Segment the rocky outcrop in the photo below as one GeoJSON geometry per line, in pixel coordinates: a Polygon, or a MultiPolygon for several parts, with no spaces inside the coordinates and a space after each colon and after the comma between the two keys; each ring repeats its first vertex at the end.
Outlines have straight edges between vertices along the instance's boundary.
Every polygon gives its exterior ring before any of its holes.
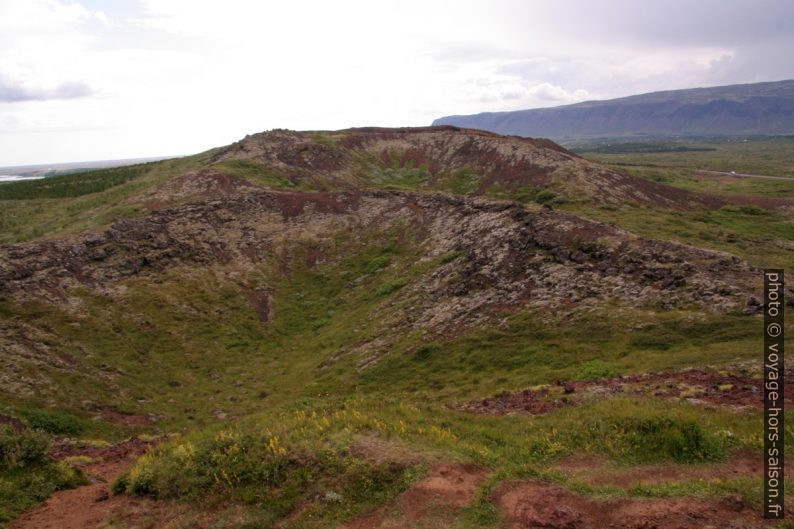
{"type": "Polygon", "coordinates": [[[718,198],[700,195],[615,171],[579,157],[549,140],[501,136],[483,131],[446,126],[436,127],[387,129],[375,128],[352,129],[332,132],[302,132],[278,130],[251,135],[217,152],[212,161],[245,160],[253,161],[281,174],[294,183],[325,189],[331,188],[348,189],[364,187],[380,187],[372,179],[372,165],[396,170],[424,168],[429,177],[418,186],[435,190],[451,177],[465,171],[473,175],[472,194],[514,193],[526,188],[549,189],[570,199],[605,204],[630,202],[664,208],[683,209],[720,207],[724,202],[718,198]]]}
{"type": "Polygon", "coordinates": [[[277,256],[290,247],[307,241],[333,255],[334,233],[384,233],[398,225],[414,235],[425,259],[438,259],[442,263],[403,289],[399,295],[417,297],[411,311],[399,314],[406,322],[429,329],[472,323],[486,317],[488,306],[531,306],[559,311],[591,306],[613,299],[634,303],[657,303],[667,307],[696,303],[716,311],[743,309],[753,294],[758,274],[746,263],[733,256],[674,243],[641,239],[616,228],[545,208],[529,208],[517,203],[447,195],[392,191],[309,193],[249,190],[245,193],[158,210],[143,218],[119,220],[104,232],[75,238],[0,247],[0,291],[16,296],[64,301],[73,286],[104,289],[131,276],[156,275],[167,268],[181,266],[251,268],[277,256]]]}

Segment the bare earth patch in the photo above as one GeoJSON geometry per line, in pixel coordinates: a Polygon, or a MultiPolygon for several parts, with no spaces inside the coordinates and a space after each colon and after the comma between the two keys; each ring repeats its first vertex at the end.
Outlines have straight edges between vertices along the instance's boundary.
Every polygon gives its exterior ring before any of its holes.
{"type": "Polygon", "coordinates": [[[763,527],[763,520],[741,502],[688,498],[638,499],[593,499],[579,496],[559,486],[530,481],[515,481],[505,483],[494,491],[493,500],[502,514],[509,529],[541,528],[556,529],[695,529],[731,529],[763,527]]]}
{"type": "MultiPolygon", "coordinates": [[[[578,455],[567,457],[557,462],[553,468],[569,478],[595,486],[614,486],[627,489],[635,486],[696,480],[726,480],[749,477],[760,477],[763,472],[763,461],[759,453],[745,450],[734,452],[726,462],[693,464],[668,464],[629,466],[616,465],[603,457],[592,455],[578,455]]],[[[785,476],[791,475],[788,468],[785,476]]]]}
{"type": "Polygon", "coordinates": [[[354,457],[380,463],[391,461],[406,465],[411,465],[418,464],[421,460],[421,458],[414,448],[398,443],[394,440],[375,435],[362,435],[357,437],[351,447],[351,453],[354,457]]]}
{"type": "MultiPolygon", "coordinates": [[[[543,414],[562,407],[579,404],[588,400],[619,394],[686,400],[694,404],[731,407],[735,409],[747,409],[760,410],[763,406],[763,381],[757,373],[743,369],[735,370],[691,369],[686,371],[649,373],[586,381],[559,382],[555,385],[532,388],[512,393],[506,392],[481,400],[465,404],[464,408],[481,414],[500,415],[519,413],[534,415],[543,414]]],[[[785,377],[788,389],[794,381],[794,370],[786,370],[785,377]]],[[[786,390],[786,402],[791,402],[794,390],[786,390]]]]}
{"type": "Polygon", "coordinates": [[[347,524],[345,529],[398,529],[418,527],[448,527],[461,513],[462,509],[474,501],[478,487],[487,476],[487,470],[473,465],[442,463],[434,467],[428,476],[418,482],[400,496],[393,505],[382,507],[360,516],[347,524]]]}
{"type": "Polygon", "coordinates": [[[78,456],[89,457],[91,462],[81,465],[81,469],[91,482],[91,484],[73,489],[56,492],[43,504],[29,511],[10,525],[10,529],[90,529],[104,527],[113,511],[124,506],[149,509],[154,502],[122,496],[111,496],[110,489],[114,480],[130,466],[136,457],[144,453],[152,443],[135,438],[109,447],[83,447],[67,445],[56,446],[53,455],[56,459],[78,456]]]}

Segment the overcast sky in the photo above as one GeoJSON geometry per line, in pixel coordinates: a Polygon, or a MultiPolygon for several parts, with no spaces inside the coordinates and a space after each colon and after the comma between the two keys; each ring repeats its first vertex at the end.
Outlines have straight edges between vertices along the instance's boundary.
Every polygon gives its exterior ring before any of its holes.
{"type": "Polygon", "coordinates": [[[336,129],[354,126],[425,125],[442,115],[531,108],[659,90],[794,78],[794,3],[786,0],[544,1],[492,0],[416,1],[300,1],[276,2],[232,0],[0,0],[0,165],[59,162],[186,154],[232,142],[249,133],[275,128],[336,129]]]}

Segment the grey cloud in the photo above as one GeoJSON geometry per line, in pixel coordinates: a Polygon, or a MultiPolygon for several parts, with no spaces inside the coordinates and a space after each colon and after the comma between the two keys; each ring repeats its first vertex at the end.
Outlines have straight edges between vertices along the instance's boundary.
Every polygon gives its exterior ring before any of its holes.
{"type": "Polygon", "coordinates": [[[728,56],[712,62],[707,71],[707,82],[714,84],[727,84],[789,79],[794,78],[794,56],[788,50],[794,49],[794,36],[774,39],[738,48],[732,57],[728,56]]]}
{"type": "MultiPolygon", "coordinates": [[[[584,88],[595,100],[650,91],[788,79],[794,78],[794,54],[786,53],[794,47],[794,3],[775,0],[667,0],[663,2],[628,2],[624,0],[569,0],[565,2],[541,0],[531,2],[509,0],[500,21],[508,33],[526,35],[506,50],[484,45],[479,48],[463,45],[447,50],[443,60],[452,61],[481,60],[499,64],[494,73],[517,77],[528,85],[548,83],[569,92],[584,88]],[[629,66],[634,58],[647,56],[651,62],[656,54],[669,61],[676,57],[681,58],[678,65],[665,64],[656,72],[650,67],[638,72],[629,66]],[[709,65],[697,58],[710,55],[717,57],[709,65]]],[[[533,93],[536,99],[558,94],[533,93]]]]}
{"type": "Polygon", "coordinates": [[[532,2],[517,6],[523,14],[513,17],[517,22],[523,19],[540,21],[539,28],[553,28],[561,37],[578,39],[597,43],[601,41],[655,47],[661,45],[673,47],[686,46],[734,46],[792,35],[791,21],[794,17],[794,2],[775,0],[667,0],[663,2],[628,2],[624,0],[607,0],[596,2],[588,0],[574,0],[566,2],[532,2]]]}
{"type": "Polygon", "coordinates": [[[5,79],[0,76],[0,102],[12,103],[16,102],[73,99],[78,98],[87,97],[93,94],[93,90],[88,86],[82,83],[63,83],[53,88],[48,89],[34,88],[27,87],[20,83],[5,79]]]}
{"type": "MultiPolygon", "coordinates": [[[[794,30],[792,34],[760,39],[754,42],[739,43],[729,47],[729,51],[706,64],[683,58],[673,71],[662,71],[655,73],[636,74],[623,66],[628,58],[604,53],[600,55],[591,53],[584,57],[568,56],[551,56],[506,62],[496,72],[518,77],[529,83],[547,82],[570,91],[580,88],[586,89],[596,99],[616,97],[651,91],[781,80],[794,78],[794,55],[782,50],[794,49],[794,30]]],[[[654,46],[655,51],[674,50],[676,47],[654,46]]]]}

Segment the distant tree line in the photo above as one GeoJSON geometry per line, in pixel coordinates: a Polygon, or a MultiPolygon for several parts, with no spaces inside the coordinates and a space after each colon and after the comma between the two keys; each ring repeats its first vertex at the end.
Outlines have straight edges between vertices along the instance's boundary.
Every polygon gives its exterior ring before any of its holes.
{"type": "Polygon", "coordinates": [[[102,191],[134,179],[149,171],[156,162],[145,163],[112,168],[93,170],[47,177],[41,179],[18,181],[0,184],[0,200],[75,197],[102,191]]]}
{"type": "Polygon", "coordinates": [[[653,153],[699,152],[714,151],[717,149],[711,147],[689,146],[659,143],[631,142],[629,143],[605,144],[575,148],[575,152],[583,153],[618,154],[653,153]]]}

